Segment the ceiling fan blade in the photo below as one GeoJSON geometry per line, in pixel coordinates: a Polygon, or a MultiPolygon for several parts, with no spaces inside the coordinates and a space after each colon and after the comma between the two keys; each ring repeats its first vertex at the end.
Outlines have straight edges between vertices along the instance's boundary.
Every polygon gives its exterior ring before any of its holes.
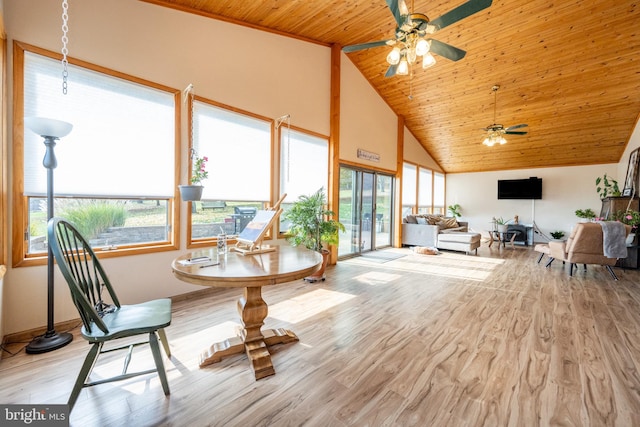
{"type": "Polygon", "coordinates": [[[528,133],[529,132],[519,131],[506,131],[503,133],[507,134],[516,135],[524,135],[528,133]]]}
{"type": "Polygon", "coordinates": [[[434,39],[430,39],[431,45],[430,51],[453,61],[457,61],[461,59],[466,55],[466,51],[460,49],[440,41],[434,39]]]}
{"type": "Polygon", "coordinates": [[[405,17],[402,15],[401,8],[401,2],[404,10],[406,10],[406,5],[403,0],[385,0],[388,6],[393,15],[398,27],[402,27],[405,21],[405,17]]]}
{"type": "MultiPolygon", "coordinates": [[[[471,0],[455,8],[441,16],[429,22],[429,24],[436,26],[437,29],[442,29],[452,24],[491,6],[493,0],[471,0]]],[[[386,1],[389,3],[390,0],[386,1]]]]}
{"type": "Polygon", "coordinates": [[[517,125],[511,126],[506,128],[507,131],[509,131],[525,127],[529,126],[526,124],[519,124],[517,125]]]}
{"type": "Polygon", "coordinates": [[[367,49],[375,47],[382,46],[389,44],[389,42],[395,42],[395,40],[383,40],[381,41],[371,42],[346,46],[342,48],[342,51],[346,53],[367,49]]]}
{"type": "Polygon", "coordinates": [[[391,77],[395,75],[399,64],[394,64],[396,65],[390,65],[386,73],[385,72],[385,77],[391,77]]]}

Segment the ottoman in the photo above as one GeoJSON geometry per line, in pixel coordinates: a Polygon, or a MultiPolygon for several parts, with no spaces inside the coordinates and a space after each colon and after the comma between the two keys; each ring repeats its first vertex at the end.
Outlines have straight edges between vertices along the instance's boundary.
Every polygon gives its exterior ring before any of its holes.
{"type": "Polygon", "coordinates": [[[550,249],[548,244],[536,244],[533,251],[540,252],[540,255],[537,260],[537,263],[540,263],[545,254],[549,256],[550,252],[550,249]]]}
{"type": "Polygon", "coordinates": [[[447,233],[442,233],[437,235],[437,249],[444,249],[467,252],[467,254],[473,251],[477,254],[477,248],[481,246],[481,234],[468,232],[451,232],[447,233]]]}

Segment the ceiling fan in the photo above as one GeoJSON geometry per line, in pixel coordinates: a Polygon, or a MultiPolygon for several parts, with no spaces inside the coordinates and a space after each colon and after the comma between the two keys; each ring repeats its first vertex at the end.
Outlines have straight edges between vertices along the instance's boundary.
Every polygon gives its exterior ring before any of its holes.
{"type": "Polygon", "coordinates": [[[422,67],[427,68],[435,64],[435,59],[431,52],[444,57],[453,61],[458,61],[466,55],[465,51],[440,41],[429,38],[432,34],[452,24],[478,12],[492,5],[492,0],[470,0],[431,21],[425,14],[410,12],[404,0],[385,0],[395,19],[397,26],[394,39],[385,40],[346,46],[342,50],[347,53],[385,45],[394,47],[387,56],[387,61],[390,65],[384,77],[390,77],[396,75],[408,75],[410,66],[417,62],[417,57],[422,57],[422,67]]]}
{"type": "Polygon", "coordinates": [[[505,128],[502,124],[496,124],[497,93],[497,92],[500,87],[499,85],[495,85],[491,88],[494,93],[494,123],[481,130],[487,131],[487,137],[483,140],[483,144],[490,147],[497,143],[504,144],[507,142],[503,135],[507,134],[520,135],[524,135],[528,133],[525,131],[516,131],[516,129],[520,129],[529,125],[525,124],[519,124],[505,128]]]}

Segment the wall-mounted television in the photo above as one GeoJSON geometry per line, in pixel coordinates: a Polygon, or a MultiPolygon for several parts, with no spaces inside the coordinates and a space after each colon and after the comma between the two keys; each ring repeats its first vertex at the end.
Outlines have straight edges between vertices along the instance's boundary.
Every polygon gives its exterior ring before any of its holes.
{"type": "Polygon", "coordinates": [[[498,199],[542,199],[542,178],[532,177],[526,179],[498,180],[498,199]]]}

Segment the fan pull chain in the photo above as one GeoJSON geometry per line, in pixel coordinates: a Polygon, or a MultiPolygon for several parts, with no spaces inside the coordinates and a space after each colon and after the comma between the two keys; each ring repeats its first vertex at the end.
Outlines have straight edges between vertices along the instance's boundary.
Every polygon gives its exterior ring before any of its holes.
{"type": "Polygon", "coordinates": [[[409,100],[413,100],[412,92],[413,82],[413,68],[414,67],[410,66],[410,71],[409,80],[410,90],[408,98],[409,100]]]}

